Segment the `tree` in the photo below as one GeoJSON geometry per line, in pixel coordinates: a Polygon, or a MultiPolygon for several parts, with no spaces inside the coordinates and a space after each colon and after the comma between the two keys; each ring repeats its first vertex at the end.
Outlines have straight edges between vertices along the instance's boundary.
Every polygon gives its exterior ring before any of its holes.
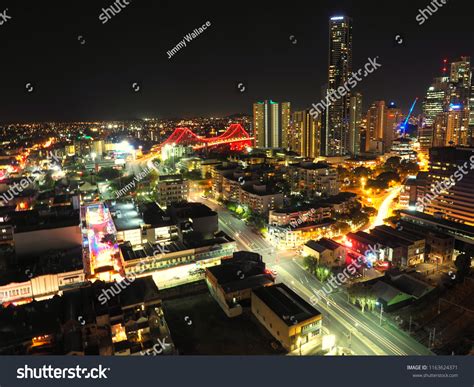
{"type": "Polygon", "coordinates": [[[315,274],[319,281],[324,282],[329,278],[331,274],[331,270],[327,267],[323,265],[319,265],[316,267],[315,274]]]}
{"type": "Polygon", "coordinates": [[[388,183],[391,181],[395,181],[399,182],[400,181],[400,177],[398,174],[398,173],[391,171],[386,171],[388,172],[384,172],[377,176],[376,180],[383,181],[388,183]]]}
{"type": "Polygon", "coordinates": [[[102,168],[97,174],[100,179],[104,180],[109,179],[107,180],[112,180],[117,178],[120,177],[120,172],[117,170],[113,168],[102,168]]]}
{"type": "Polygon", "coordinates": [[[370,175],[371,174],[370,169],[361,166],[354,169],[354,174],[356,178],[365,178],[367,179],[370,175]]]}
{"type": "Polygon", "coordinates": [[[331,224],[331,229],[334,234],[341,235],[346,234],[351,231],[351,228],[349,224],[347,223],[338,221],[332,225],[331,224]]]}
{"type": "Polygon", "coordinates": [[[351,302],[355,305],[358,303],[364,313],[366,308],[372,311],[375,310],[375,305],[376,307],[377,300],[375,296],[370,289],[364,286],[356,285],[350,287],[348,291],[351,302]]]}
{"type": "Polygon", "coordinates": [[[384,165],[385,170],[389,171],[387,170],[397,171],[400,166],[401,162],[401,158],[397,156],[392,157],[388,158],[384,165]]]}
{"type": "Polygon", "coordinates": [[[315,274],[318,263],[317,259],[313,256],[306,256],[303,263],[305,268],[312,274],[315,274]]]}
{"type": "Polygon", "coordinates": [[[409,161],[402,163],[400,168],[400,172],[407,175],[412,175],[416,174],[419,170],[419,166],[418,163],[417,163],[409,161]]]}
{"type": "Polygon", "coordinates": [[[455,265],[457,269],[457,274],[458,274],[460,278],[465,278],[463,277],[470,275],[472,257],[465,252],[464,252],[457,256],[457,257],[455,261],[455,265]]]}

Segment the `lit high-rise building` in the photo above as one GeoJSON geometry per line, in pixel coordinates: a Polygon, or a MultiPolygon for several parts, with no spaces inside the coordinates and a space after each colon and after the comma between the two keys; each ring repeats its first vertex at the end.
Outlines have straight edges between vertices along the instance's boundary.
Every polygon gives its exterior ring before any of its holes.
{"type": "Polygon", "coordinates": [[[398,137],[397,133],[397,129],[400,124],[403,120],[403,115],[401,109],[397,108],[394,102],[390,102],[385,111],[385,115],[383,133],[383,143],[385,152],[389,152],[392,146],[393,140],[398,137]]]}
{"type": "MultiPolygon", "coordinates": [[[[425,125],[433,127],[433,146],[453,146],[461,145],[465,146],[472,143],[472,135],[474,127],[474,115],[472,111],[474,100],[471,93],[473,88],[472,71],[469,57],[462,57],[459,61],[451,63],[450,68],[449,78],[445,76],[439,78],[435,78],[435,82],[429,88],[426,96],[423,108],[425,125]]],[[[446,59],[443,71],[447,72],[446,59]]]]}
{"type": "Polygon", "coordinates": [[[384,101],[375,101],[369,109],[367,113],[366,136],[366,143],[365,147],[366,151],[371,152],[382,153],[382,148],[383,136],[385,124],[386,114],[386,107],[384,101]]]}
{"type": "Polygon", "coordinates": [[[446,117],[446,130],[445,145],[457,145],[468,146],[468,130],[469,112],[464,109],[459,105],[450,105],[449,111],[445,113],[446,117]]]}
{"type": "Polygon", "coordinates": [[[435,78],[433,82],[428,89],[423,103],[424,126],[433,126],[437,115],[442,113],[446,110],[448,94],[449,78],[445,76],[435,78]]]}
{"type": "MultiPolygon", "coordinates": [[[[469,143],[472,147],[474,144],[474,76],[471,75],[471,91],[469,101],[469,106],[470,110],[469,115],[469,143]]],[[[474,68],[471,69],[471,74],[474,70],[474,68]]]]}
{"type": "Polygon", "coordinates": [[[361,147],[360,130],[362,123],[363,114],[362,109],[362,94],[358,93],[353,93],[350,99],[349,131],[349,137],[348,150],[350,154],[354,155],[358,155],[361,151],[361,147]]]}
{"type": "MultiPolygon", "coordinates": [[[[332,90],[336,90],[340,87],[344,87],[350,76],[352,71],[352,19],[345,16],[335,16],[330,19],[329,24],[330,31],[329,48],[328,83],[328,93],[332,90]]],[[[337,156],[349,153],[349,127],[350,105],[350,94],[349,92],[344,96],[337,99],[328,106],[327,113],[327,126],[325,132],[326,134],[324,139],[326,152],[327,156],[337,156]]]]}
{"type": "Polygon", "coordinates": [[[313,158],[320,156],[320,136],[321,122],[319,116],[316,120],[310,115],[309,110],[304,110],[295,112],[292,114],[292,118],[294,137],[299,139],[298,144],[295,144],[294,150],[304,157],[313,158]]]}
{"type": "Polygon", "coordinates": [[[474,182],[474,174],[470,173],[470,167],[464,168],[464,172],[460,169],[474,154],[474,148],[448,147],[440,147],[430,149],[429,169],[428,178],[429,182],[429,186],[425,193],[425,199],[421,202],[425,206],[424,212],[433,215],[438,215],[446,219],[474,226],[474,196],[473,192],[474,182]],[[456,182],[448,187],[445,182],[450,180],[456,182]]]}
{"type": "Polygon", "coordinates": [[[450,104],[457,105],[461,105],[462,109],[469,110],[469,103],[471,88],[472,77],[471,66],[469,57],[461,57],[460,61],[458,61],[451,63],[450,80],[450,104]]]}
{"type": "Polygon", "coordinates": [[[266,100],[263,102],[258,102],[253,104],[253,125],[255,141],[257,147],[266,148],[273,148],[288,147],[288,136],[290,125],[290,102],[285,102],[280,104],[271,100],[266,100]]]}
{"type": "Polygon", "coordinates": [[[290,146],[290,138],[291,134],[290,130],[291,108],[291,106],[289,102],[282,102],[281,105],[281,146],[284,148],[289,148],[290,146]]]}

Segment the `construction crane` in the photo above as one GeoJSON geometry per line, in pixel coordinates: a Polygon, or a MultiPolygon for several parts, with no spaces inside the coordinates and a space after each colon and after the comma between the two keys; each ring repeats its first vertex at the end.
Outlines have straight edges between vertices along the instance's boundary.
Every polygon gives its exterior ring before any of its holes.
{"type": "Polygon", "coordinates": [[[405,120],[401,126],[400,127],[400,135],[403,137],[405,134],[406,129],[409,119],[411,116],[416,104],[418,100],[418,98],[417,96],[413,103],[405,120]]]}

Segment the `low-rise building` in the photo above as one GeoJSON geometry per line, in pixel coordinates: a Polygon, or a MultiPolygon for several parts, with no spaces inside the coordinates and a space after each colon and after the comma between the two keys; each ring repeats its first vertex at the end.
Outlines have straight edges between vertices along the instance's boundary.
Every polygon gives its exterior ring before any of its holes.
{"type": "Polygon", "coordinates": [[[223,183],[224,177],[229,175],[238,169],[238,165],[234,163],[229,163],[225,162],[211,167],[212,188],[212,192],[214,197],[219,200],[223,198],[223,183]]]}
{"type": "Polygon", "coordinates": [[[290,171],[289,174],[293,192],[294,191],[304,193],[305,196],[310,197],[319,197],[323,195],[331,196],[339,193],[339,186],[337,170],[328,164],[326,163],[321,163],[303,162],[289,167],[290,171]]]}
{"type": "Polygon", "coordinates": [[[6,226],[10,225],[13,229],[13,240],[17,257],[26,256],[32,254],[40,254],[54,250],[66,250],[81,246],[82,242],[80,224],[79,211],[74,210],[70,204],[68,207],[60,207],[41,215],[37,210],[20,211],[10,213],[2,224],[6,226]]]}
{"type": "Polygon", "coordinates": [[[332,232],[331,227],[335,222],[332,220],[327,220],[318,223],[314,222],[310,222],[294,225],[281,226],[269,225],[267,237],[272,245],[281,249],[295,249],[299,248],[309,240],[316,240],[325,237],[332,237],[332,232]]]}
{"type": "Polygon", "coordinates": [[[111,342],[99,347],[101,355],[131,356],[129,355],[171,355],[176,353],[169,329],[165,320],[158,288],[150,275],[143,278],[139,278],[125,286],[119,287],[117,283],[108,284],[101,288],[95,303],[96,316],[95,321],[97,331],[103,329],[110,330],[111,342]]]}
{"type": "Polygon", "coordinates": [[[423,263],[425,258],[425,237],[397,229],[384,225],[378,226],[371,230],[371,234],[377,236],[386,241],[389,240],[403,246],[403,256],[401,262],[393,262],[398,266],[402,267],[415,266],[418,264],[423,263]]]}
{"type": "Polygon", "coordinates": [[[297,208],[283,208],[269,211],[269,224],[276,226],[285,226],[297,223],[316,222],[320,222],[326,219],[330,219],[332,207],[330,206],[324,206],[316,208],[309,205],[307,205],[297,208]]]}
{"type": "Polygon", "coordinates": [[[182,234],[182,235],[192,231],[194,236],[204,239],[208,239],[213,238],[214,234],[218,231],[218,214],[202,203],[188,202],[180,202],[178,203],[174,203],[168,207],[167,212],[171,219],[178,227],[182,234]]]}
{"type": "Polygon", "coordinates": [[[189,194],[189,187],[188,180],[184,179],[179,175],[161,175],[159,179],[156,184],[156,188],[157,202],[161,207],[166,207],[175,202],[187,201],[189,194]]]}
{"type": "Polygon", "coordinates": [[[408,178],[403,186],[400,193],[399,204],[400,207],[406,209],[416,209],[421,200],[425,193],[428,185],[427,174],[426,172],[419,172],[416,178],[408,178]]]}
{"type": "Polygon", "coordinates": [[[460,251],[464,251],[468,248],[474,248],[474,227],[464,224],[432,215],[417,211],[412,211],[402,210],[400,212],[402,221],[406,221],[411,223],[416,226],[420,225],[435,231],[448,234],[455,238],[455,248],[460,251]]]}
{"type": "Polygon", "coordinates": [[[126,276],[140,277],[152,274],[159,287],[166,288],[202,279],[202,275],[199,275],[199,270],[211,266],[219,265],[222,259],[230,258],[236,249],[236,242],[223,232],[218,232],[212,239],[198,240],[175,241],[163,244],[157,244],[145,243],[141,245],[133,246],[129,243],[120,245],[121,261],[126,276]]]}
{"type": "Polygon", "coordinates": [[[273,285],[275,279],[271,272],[266,270],[266,266],[259,254],[244,251],[234,253],[232,258],[223,260],[221,265],[206,268],[206,282],[211,294],[229,318],[242,314],[242,308],[250,306],[251,294],[252,290],[259,287],[273,285]]]}
{"type": "Polygon", "coordinates": [[[322,344],[322,314],[303,299],[287,286],[282,283],[273,286],[263,287],[253,290],[251,298],[251,307],[252,313],[258,320],[287,351],[301,350],[307,346],[318,346],[322,344]]]}
{"type": "Polygon", "coordinates": [[[251,186],[242,186],[240,193],[240,203],[246,206],[256,213],[267,214],[271,210],[279,208],[283,205],[283,194],[263,184],[254,184],[251,186]]]}
{"type": "Polygon", "coordinates": [[[403,228],[403,230],[416,235],[420,237],[424,237],[426,242],[426,249],[425,253],[427,261],[434,264],[440,265],[451,262],[453,261],[455,242],[455,237],[444,232],[440,232],[421,225],[416,225],[413,223],[401,220],[398,225],[403,228]]]}
{"type": "Polygon", "coordinates": [[[43,255],[32,257],[24,257],[14,265],[16,270],[4,272],[0,281],[0,304],[6,305],[28,303],[34,300],[40,300],[50,298],[68,289],[82,286],[87,282],[83,266],[82,253],[81,246],[71,250],[52,252],[43,255]]]}
{"type": "Polygon", "coordinates": [[[325,265],[331,267],[344,265],[346,261],[346,248],[342,245],[330,239],[322,238],[317,241],[311,240],[304,244],[302,250],[303,256],[314,256],[320,265],[325,265]]]}

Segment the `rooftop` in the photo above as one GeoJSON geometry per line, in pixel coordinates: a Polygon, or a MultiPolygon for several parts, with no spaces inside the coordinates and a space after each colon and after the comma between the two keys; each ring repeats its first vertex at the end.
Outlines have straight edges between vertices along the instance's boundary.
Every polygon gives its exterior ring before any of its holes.
{"type": "Polygon", "coordinates": [[[342,247],[342,245],[330,239],[324,238],[322,238],[317,241],[312,240],[308,241],[305,245],[312,249],[321,253],[322,252],[326,250],[334,250],[340,247],[342,247]]]}
{"type": "Polygon", "coordinates": [[[145,223],[137,210],[135,206],[132,202],[123,201],[112,202],[108,202],[107,204],[109,208],[117,231],[122,231],[136,229],[141,227],[141,225],[145,223]]]}
{"type": "Polygon", "coordinates": [[[253,293],[259,298],[281,319],[289,326],[293,325],[295,320],[301,322],[320,315],[322,314],[283,283],[282,283],[271,286],[264,287],[253,290],[253,293]]]}
{"type": "Polygon", "coordinates": [[[31,279],[29,278],[50,274],[59,274],[83,269],[82,250],[82,246],[77,247],[69,250],[61,251],[54,251],[39,255],[22,257],[15,265],[15,271],[4,273],[0,277],[0,286],[2,286],[14,282],[25,282],[31,279]]]}
{"type": "Polygon", "coordinates": [[[64,227],[79,226],[80,220],[79,211],[72,208],[72,206],[65,206],[63,207],[56,207],[48,213],[48,215],[40,215],[37,210],[10,212],[9,214],[10,220],[8,224],[14,225],[16,233],[29,232],[39,230],[51,229],[64,227]]]}

